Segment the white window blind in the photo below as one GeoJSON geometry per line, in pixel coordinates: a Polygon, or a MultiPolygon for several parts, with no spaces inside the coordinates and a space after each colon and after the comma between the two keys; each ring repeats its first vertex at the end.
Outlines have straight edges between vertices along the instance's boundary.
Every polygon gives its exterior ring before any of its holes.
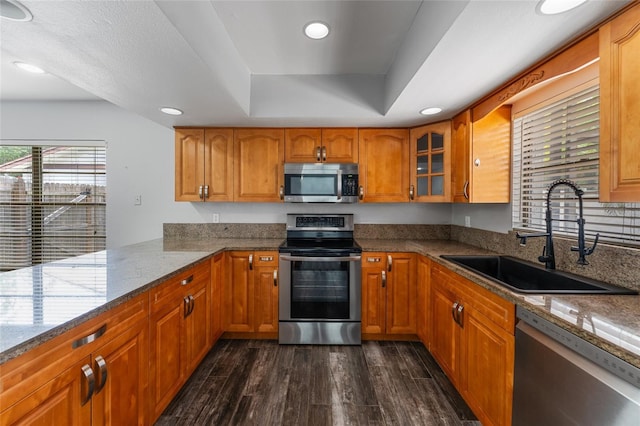
{"type": "MultiPolygon", "coordinates": [[[[568,179],[574,182],[583,190],[584,214],[586,221],[585,229],[587,237],[593,237],[600,232],[600,238],[611,242],[636,245],[640,242],[640,203],[598,203],[599,147],[599,90],[597,85],[515,119],[513,125],[513,228],[544,231],[547,189],[552,182],[558,179],[568,179]]],[[[577,233],[578,199],[569,187],[559,186],[552,192],[551,207],[553,214],[553,231],[575,237],[577,233]]]]}
{"type": "Polygon", "coordinates": [[[9,270],[57,260],[104,249],[106,240],[106,150],[103,146],[38,146],[6,145],[0,146],[0,270],[9,270]]]}

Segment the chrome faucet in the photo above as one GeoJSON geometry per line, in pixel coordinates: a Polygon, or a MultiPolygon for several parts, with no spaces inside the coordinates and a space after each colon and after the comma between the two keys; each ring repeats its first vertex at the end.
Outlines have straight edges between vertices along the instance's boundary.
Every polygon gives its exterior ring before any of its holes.
{"type": "MultiPolygon", "coordinates": [[[[585,220],[583,217],[583,202],[582,197],[584,193],[576,184],[569,180],[563,179],[555,181],[549,186],[546,199],[546,212],[545,216],[546,228],[546,232],[540,233],[522,235],[516,232],[516,238],[520,239],[520,245],[525,246],[528,238],[537,237],[546,237],[546,241],[542,255],[538,257],[539,262],[545,263],[545,269],[555,269],[555,259],[552,230],[552,214],[550,202],[550,198],[553,190],[558,186],[564,185],[570,187],[578,198],[579,204],[579,217],[576,221],[578,225],[578,247],[571,247],[571,251],[577,251],[579,254],[577,263],[581,265],[587,265],[590,263],[586,260],[586,256],[591,255],[596,248],[600,233],[596,234],[593,246],[587,248],[585,245],[585,237],[584,230],[585,220]]],[[[561,221],[563,219],[556,219],[561,221]]]]}

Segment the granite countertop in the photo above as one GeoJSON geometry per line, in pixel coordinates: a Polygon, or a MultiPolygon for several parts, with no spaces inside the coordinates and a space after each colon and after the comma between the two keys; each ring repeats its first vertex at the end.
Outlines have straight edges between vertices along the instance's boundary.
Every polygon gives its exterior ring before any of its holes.
{"type": "MultiPolygon", "coordinates": [[[[276,250],[283,240],[266,238],[250,239],[217,238],[208,240],[154,240],[0,274],[0,365],[49,339],[134,297],[189,267],[223,250],[276,250]]],[[[485,288],[514,303],[522,306],[640,368],[640,296],[521,295],[510,291],[493,282],[439,257],[443,254],[497,254],[480,248],[449,240],[403,240],[357,239],[364,251],[413,252],[425,255],[485,288]]]]}
{"type": "Polygon", "coordinates": [[[5,362],[66,331],[132,298],[218,252],[226,249],[241,250],[276,250],[283,239],[224,239],[190,242],[178,241],[164,243],[162,238],[142,243],[98,252],[0,274],[0,364],[5,362]]]}

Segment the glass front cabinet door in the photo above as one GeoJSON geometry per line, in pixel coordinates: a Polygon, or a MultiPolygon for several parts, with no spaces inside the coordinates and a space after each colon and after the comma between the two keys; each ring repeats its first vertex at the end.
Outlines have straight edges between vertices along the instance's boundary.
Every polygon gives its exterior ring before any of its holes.
{"type": "Polygon", "coordinates": [[[446,121],[423,126],[411,129],[410,139],[411,143],[411,178],[410,197],[412,202],[451,202],[450,178],[451,172],[451,151],[450,147],[451,141],[451,121],[446,121]]]}

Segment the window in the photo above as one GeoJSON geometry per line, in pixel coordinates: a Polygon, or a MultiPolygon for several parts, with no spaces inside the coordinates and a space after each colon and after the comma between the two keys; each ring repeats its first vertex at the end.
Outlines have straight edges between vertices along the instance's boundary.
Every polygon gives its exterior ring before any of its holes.
{"type": "Polygon", "coordinates": [[[106,151],[104,143],[86,143],[92,146],[21,145],[0,145],[0,270],[10,270],[79,255],[104,249],[106,240],[106,151]]]}
{"type": "MultiPolygon", "coordinates": [[[[597,84],[516,118],[513,124],[513,180],[513,226],[520,229],[545,230],[546,191],[550,184],[557,179],[568,179],[576,183],[583,191],[584,215],[586,222],[585,229],[587,237],[593,237],[600,232],[600,238],[610,242],[636,245],[640,243],[640,203],[598,203],[599,145],[599,89],[597,84]]],[[[551,206],[553,214],[553,231],[575,237],[577,233],[578,201],[574,193],[568,186],[558,186],[551,196],[551,206]]]]}

